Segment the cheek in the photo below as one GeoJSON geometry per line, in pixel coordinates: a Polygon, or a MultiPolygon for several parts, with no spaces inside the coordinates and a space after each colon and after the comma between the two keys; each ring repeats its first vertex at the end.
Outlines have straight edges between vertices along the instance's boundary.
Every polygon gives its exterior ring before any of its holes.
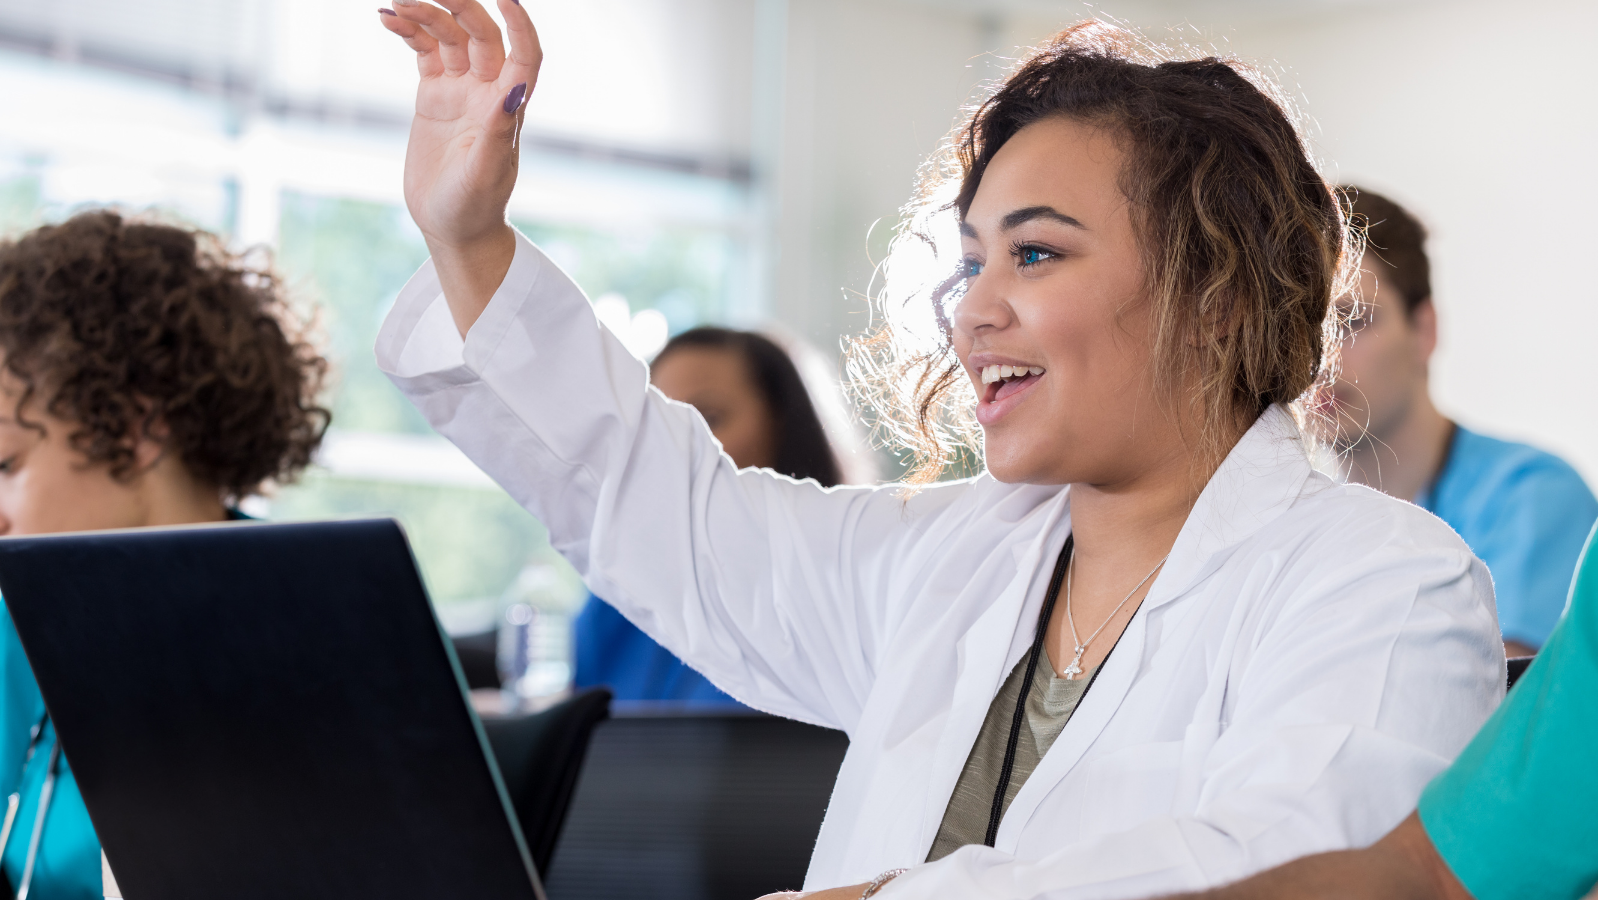
{"type": "Polygon", "coordinates": [[[741,408],[727,410],[714,433],[726,451],[741,468],[757,464],[762,451],[763,425],[758,416],[752,415],[750,411],[741,408]]]}
{"type": "Polygon", "coordinates": [[[1116,385],[1127,382],[1131,371],[1142,367],[1149,353],[1137,337],[1138,322],[1130,316],[1119,322],[1112,312],[1069,302],[1058,302],[1034,317],[1033,342],[1044,355],[1052,372],[1067,376],[1056,381],[1057,387],[1099,385],[1101,390],[1111,390],[1116,385]]]}
{"type": "Polygon", "coordinates": [[[1403,348],[1393,335],[1381,332],[1370,335],[1360,335],[1344,348],[1342,360],[1342,376],[1345,380],[1362,381],[1365,386],[1377,386],[1373,382],[1387,382],[1397,367],[1403,354],[1403,348]]]}
{"type": "Polygon", "coordinates": [[[12,534],[36,534],[132,527],[142,524],[133,492],[127,487],[111,479],[108,473],[99,468],[84,469],[43,463],[25,466],[0,487],[0,512],[8,520],[12,534]]]}
{"type": "Polygon", "coordinates": [[[15,474],[4,478],[0,486],[0,515],[4,516],[12,534],[40,534],[71,529],[72,510],[81,510],[84,499],[71,490],[72,484],[60,485],[54,484],[50,474],[30,467],[25,467],[15,474]]]}

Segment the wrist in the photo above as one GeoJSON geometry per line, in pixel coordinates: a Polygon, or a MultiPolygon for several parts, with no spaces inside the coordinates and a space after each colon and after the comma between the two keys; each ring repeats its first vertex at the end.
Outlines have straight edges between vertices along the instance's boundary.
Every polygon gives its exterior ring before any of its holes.
{"type": "Polygon", "coordinates": [[[866,885],[860,895],[860,900],[867,900],[872,897],[891,881],[907,871],[907,868],[897,868],[883,872],[866,885]]]}
{"type": "Polygon", "coordinates": [[[499,227],[468,241],[446,242],[424,235],[434,267],[456,325],[463,338],[502,284],[515,256],[516,248],[515,233],[508,224],[502,222],[499,227]]]}

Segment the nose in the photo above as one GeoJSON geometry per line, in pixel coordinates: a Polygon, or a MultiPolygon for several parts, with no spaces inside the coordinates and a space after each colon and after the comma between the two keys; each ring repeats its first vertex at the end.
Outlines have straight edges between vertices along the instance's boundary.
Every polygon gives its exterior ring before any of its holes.
{"type": "Polygon", "coordinates": [[[958,302],[952,316],[952,325],[957,332],[970,339],[986,333],[1005,329],[1014,323],[1014,313],[1005,297],[1002,273],[985,271],[969,279],[965,291],[958,302]]]}

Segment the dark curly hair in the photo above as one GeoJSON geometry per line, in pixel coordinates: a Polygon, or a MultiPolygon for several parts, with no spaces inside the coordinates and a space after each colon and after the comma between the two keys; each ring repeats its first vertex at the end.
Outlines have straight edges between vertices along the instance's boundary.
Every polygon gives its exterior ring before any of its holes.
{"type": "Polygon", "coordinates": [[[1156,387],[1164,396],[1199,408],[1201,454],[1221,454],[1226,437],[1274,404],[1289,403],[1330,380],[1337,333],[1330,301],[1350,288],[1360,250],[1335,191],[1319,174],[1295,125],[1287,99],[1262,74],[1239,60],[1174,53],[1113,24],[1091,21],[1067,28],[1030,53],[956,131],[927,167],[888,261],[889,289],[879,301],[888,325],[857,347],[851,371],[867,382],[867,400],[886,414],[889,427],[918,453],[912,483],[932,479],[952,456],[952,439],[971,441],[970,398],[951,344],[949,311],[960,298],[965,281],[941,273],[936,281],[893,294],[897,251],[931,249],[946,274],[955,269],[936,233],[966,215],[988,165],[1007,140],[1034,122],[1058,116],[1105,128],[1118,139],[1128,158],[1120,187],[1130,202],[1154,318],[1152,340],[1156,387]],[[898,326],[893,305],[933,320],[927,327],[898,326]]]}
{"type": "Polygon", "coordinates": [[[330,366],[308,338],[307,325],[291,313],[277,275],[228,252],[219,239],[205,232],[94,210],[0,243],[0,347],[6,371],[22,383],[15,414],[22,424],[28,404],[77,426],[69,441],[92,462],[108,464],[114,477],[124,478],[133,471],[135,442],[156,423],[164,425],[163,441],[193,476],[232,501],[255,492],[268,480],[290,481],[312,460],[332,417],[318,402],[330,366]]]}

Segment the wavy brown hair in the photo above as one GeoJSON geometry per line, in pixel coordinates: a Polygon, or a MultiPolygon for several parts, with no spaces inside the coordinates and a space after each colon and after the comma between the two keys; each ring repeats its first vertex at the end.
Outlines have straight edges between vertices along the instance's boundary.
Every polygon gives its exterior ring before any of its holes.
{"type": "Polygon", "coordinates": [[[92,462],[108,464],[114,477],[125,478],[133,471],[135,442],[160,422],[165,447],[177,455],[192,476],[234,500],[258,491],[266,480],[289,481],[311,461],[332,416],[318,401],[330,367],[309,338],[306,323],[293,314],[274,273],[228,252],[216,237],[202,232],[97,209],[0,243],[0,348],[6,371],[22,385],[15,413],[25,425],[27,409],[38,409],[75,425],[69,441],[92,462]]]}
{"type": "Polygon", "coordinates": [[[1234,58],[1184,58],[1113,25],[1091,20],[1066,29],[1029,54],[952,135],[943,151],[925,166],[885,265],[887,281],[877,300],[882,326],[853,349],[851,368],[859,393],[879,414],[879,426],[916,453],[911,483],[930,481],[942,472],[958,447],[975,439],[970,386],[952,348],[950,311],[966,283],[956,276],[955,225],[965,216],[988,165],[1007,140],[1033,122],[1061,116],[1106,129],[1127,155],[1120,188],[1129,200],[1142,251],[1145,287],[1152,310],[1153,373],[1158,399],[1197,406],[1201,455],[1221,457],[1229,439],[1273,404],[1289,404],[1331,379],[1336,336],[1330,301],[1350,287],[1360,246],[1348,228],[1339,197],[1313,164],[1285,99],[1257,70],[1234,58]]]}

